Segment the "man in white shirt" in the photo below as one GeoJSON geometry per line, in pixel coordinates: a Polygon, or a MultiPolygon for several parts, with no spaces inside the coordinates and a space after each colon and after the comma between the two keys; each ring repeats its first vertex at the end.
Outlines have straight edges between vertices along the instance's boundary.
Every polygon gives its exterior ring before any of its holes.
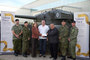
{"type": "Polygon", "coordinates": [[[38,27],[38,28],[41,35],[40,37],[39,35],[40,45],[40,56],[39,57],[43,56],[44,57],[45,57],[46,47],[47,35],[47,33],[49,29],[49,27],[45,24],[45,20],[41,20],[43,21],[41,23],[43,24],[38,27]]]}

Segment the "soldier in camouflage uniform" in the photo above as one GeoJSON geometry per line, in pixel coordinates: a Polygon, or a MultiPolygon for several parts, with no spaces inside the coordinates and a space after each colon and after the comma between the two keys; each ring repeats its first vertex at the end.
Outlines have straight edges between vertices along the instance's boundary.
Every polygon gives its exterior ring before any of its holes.
{"type": "Polygon", "coordinates": [[[27,57],[27,51],[29,48],[29,44],[28,40],[30,40],[30,31],[28,27],[28,22],[26,21],[25,20],[24,25],[22,32],[23,30],[23,35],[22,42],[23,40],[22,47],[22,53],[24,57],[27,57]]]}
{"type": "Polygon", "coordinates": [[[21,46],[22,40],[21,42],[22,38],[21,40],[22,28],[23,27],[19,25],[19,19],[16,19],[15,22],[16,24],[12,27],[13,39],[13,43],[14,55],[17,56],[18,56],[18,55],[21,50],[21,46]]]}
{"type": "Polygon", "coordinates": [[[72,23],[72,26],[70,30],[70,37],[68,38],[69,44],[69,52],[72,59],[73,57],[73,60],[76,60],[76,56],[75,49],[76,51],[75,47],[76,48],[77,37],[78,33],[78,29],[75,25],[76,22],[74,20],[72,23]]]}
{"type": "Polygon", "coordinates": [[[62,57],[62,59],[60,60],[66,60],[66,57],[65,57],[67,53],[68,43],[68,35],[69,31],[68,26],[67,26],[65,21],[63,20],[61,24],[62,24],[62,25],[59,30],[59,37],[60,45],[60,49],[62,57]]]}

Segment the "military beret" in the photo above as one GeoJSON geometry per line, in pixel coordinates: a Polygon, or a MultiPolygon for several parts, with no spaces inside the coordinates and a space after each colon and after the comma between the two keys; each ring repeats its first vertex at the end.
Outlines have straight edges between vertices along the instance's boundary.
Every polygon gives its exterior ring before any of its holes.
{"type": "Polygon", "coordinates": [[[62,22],[67,22],[64,20],[62,20],[62,22]]]}
{"type": "Polygon", "coordinates": [[[76,23],[76,21],[72,21],[72,23],[76,23]]]}
{"type": "Polygon", "coordinates": [[[19,19],[14,20],[17,21],[19,21],[19,19]]]}
{"type": "Polygon", "coordinates": [[[24,24],[29,22],[25,21],[24,24]]]}

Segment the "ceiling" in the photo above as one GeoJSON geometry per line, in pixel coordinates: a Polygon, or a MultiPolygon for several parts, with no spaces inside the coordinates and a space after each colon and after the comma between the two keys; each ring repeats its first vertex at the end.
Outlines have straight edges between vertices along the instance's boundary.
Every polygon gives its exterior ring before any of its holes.
{"type": "MultiPolygon", "coordinates": [[[[44,9],[54,8],[59,6],[68,5],[68,4],[73,4],[73,3],[81,2],[81,1],[86,1],[86,0],[0,0],[0,6],[3,7],[4,10],[4,7],[16,7],[17,8],[33,9],[33,10],[35,9],[39,11],[39,10],[44,10],[44,9]],[[3,7],[4,6],[4,7],[3,7]]],[[[1,10],[2,8],[0,8],[1,10]]],[[[7,9],[5,8],[5,9],[7,9]]],[[[9,8],[10,9],[10,8],[9,8]]]]}

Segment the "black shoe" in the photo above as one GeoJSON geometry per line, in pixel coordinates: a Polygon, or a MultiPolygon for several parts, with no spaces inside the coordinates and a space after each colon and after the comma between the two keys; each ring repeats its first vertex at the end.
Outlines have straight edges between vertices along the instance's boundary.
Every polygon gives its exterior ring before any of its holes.
{"type": "Polygon", "coordinates": [[[46,57],[44,54],[43,57],[46,57]]]}
{"type": "Polygon", "coordinates": [[[18,56],[18,54],[15,54],[15,56],[18,56]]]}
{"type": "Polygon", "coordinates": [[[14,55],[17,56],[18,56],[18,54],[15,50],[14,52],[14,55]]]}
{"type": "Polygon", "coordinates": [[[52,59],[55,60],[57,59],[52,59]]]}
{"type": "Polygon", "coordinates": [[[64,58],[63,56],[61,60],[66,60],[65,56],[64,58]]]}
{"type": "Polygon", "coordinates": [[[39,57],[42,57],[42,54],[40,54],[39,57]]]}
{"type": "Polygon", "coordinates": [[[23,55],[23,57],[27,57],[27,55],[23,55]]]}
{"type": "Polygon", "coordinates": [[[73,58],[73,60],[76,60],[76,58],[73,58]]]}
{"type": "Polygon", "coordinates": [[[58,56],[62,57],[64,56],[60,55],[58,56]]]}
{"type": "Polygon", "coordinates": [[[26,54],[29,55],[31,54],[26,54]]]}
{"type": "Polygon", "coordinates": [[[52,56],[48,58],[54,58],[52,56]]]}
{"type": "Polygon", "coordinates": [[[70,56],[68,57],[66,57],[72,59],[72,57],[70,56]]]}
{"type": "Polygon", "coordinates": [[[18,54],[16,53],[13,54],[16,56],[18,56],[18,54]]]}

